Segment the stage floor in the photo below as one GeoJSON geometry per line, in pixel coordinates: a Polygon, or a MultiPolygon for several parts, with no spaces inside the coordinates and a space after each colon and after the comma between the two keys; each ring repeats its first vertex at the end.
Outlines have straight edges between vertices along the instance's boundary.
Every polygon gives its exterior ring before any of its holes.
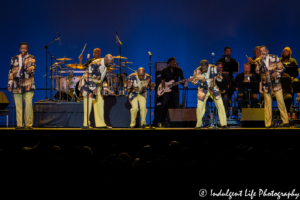
{"type": "Polygon", "coordinates": [[[210,128],[203,128],[196,130],[193,128],[157,128],[151,129],[147,128],[141,129],[143,128],[122,128],[102,129],[95,128],[87,130],[80,128],[39,128],[39,127],[31,129],[18,129],[12,128],[0,127],[0,130],[11,131],[46,131],[44,130],[51,131],[80,131],[78,130],[85,131],[96,131],[94,130],[101,131],[125,131],[123,130],[130,131],[156,131],[154,130],[163,131],[212,131],[237,131],[244,130],[242,131],[255,130],[266,130],[264,131],[276,130],[285,131],[283,130],[299,131],[300,129],[300,128],[290,127],[292,128],[283,128],[279,127],[275,128],[248,128],[244,127],[236,128],[229,128],[225,129],[217,128],[214,129],[210,128]]]}

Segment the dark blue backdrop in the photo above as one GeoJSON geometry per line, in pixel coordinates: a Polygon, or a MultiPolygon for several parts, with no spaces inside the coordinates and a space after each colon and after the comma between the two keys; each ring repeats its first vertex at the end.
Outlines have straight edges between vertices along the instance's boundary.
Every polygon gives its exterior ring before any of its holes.
{"type": "MultiPolygon", "coordinates": [[[[100,0],[74,0],[70,1],[62,0],[30,0],[26,1],[22,0],[9,1],[5,0],[1,5],[0,11],[1,27],[1,47],[0,51],[2,71],[0,75],[0,88],[6,88],[10,57],[19,54],[18,48],[20,42],[27,41],[30,46],[29,53],[35,55],[37,59],[37,65],[35,76],[37,88],[45,88],[45,52],[42,47],[54,40],[55,32],[61,32],[61,46],[56,42],[49,47],[49,51],[57,58],[64,56],[75,59],[71,63],[78,62],[78,57],[85,43],[88,43],[83,57],[88,53],[92,54],[93,49],[97,47],[102,48],[102,57],[106,54],[118,55],[119,51],[115,36],[119,30],[119,37],[123,44],[122,49],[122,55],[128,57],[128,61],[135,62],[130,66],[135,69],[143,66],[149,74],[149,60],[148,51],[151,51],[153,66],[156,61],[165,61],[172,56],[176,57],[187,78],[192,74],[194,69],[198,66],[201,59],[207,59],[212,62],[211,52],[215,52],[216,60],[221,57],[225,46],[232,46],[232,57],[242,64],[247,61],[245,55],[253,56],[253,50],[255,46],[264,44],[268,46],[271,53],[280,55],[284,47],[288,46],[292,48],[294,58],[298,59],[300,52],[299,28],[300,16],[299,12],[300,2],[295,0],[287,1],[267,1],[255,0],[251,1],[217,0],[206,1],[184,0],[154,0],[150,1],[136,0],[112,0],[108,1],[100,0]]],[[[196,106],[196,92],[189,92],[188,99],[188,107],[196,106]]],[[[43,99],[46,95],[44,91],[35,91],[34,102],[43,99]]],[[[132,72],[126,69],[127,74],[132,72]]],[[[196,86],[189,85],[190,89],[196,86]]]]}

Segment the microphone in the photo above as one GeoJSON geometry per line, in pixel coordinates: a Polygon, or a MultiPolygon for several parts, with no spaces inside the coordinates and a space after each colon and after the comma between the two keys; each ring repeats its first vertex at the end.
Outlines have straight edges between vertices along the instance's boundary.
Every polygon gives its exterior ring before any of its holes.
{"type": "Polygon", "coordinates": [[[211,54],[214,58],[215,54],[213,51],[211,54]]]}
{"type": "Polygon", "coordinates": [[[90,54],[87,54],[87,59],[91,58],[90,57],[90,54]]]}
{"type": "Polygon", "coordinates": [[[23,51],[22,54],[23,57],[25,55],[23,51]]]}
{"type": "Polygon", "coordinates": [[[60,32],[59,34],[59,45],[61,45],[60,32]]]}
{"type": "Polygon", "coordinates": [[[149,56],[153,56],[152,55],[150,51],[148,52],[149,56]]]}

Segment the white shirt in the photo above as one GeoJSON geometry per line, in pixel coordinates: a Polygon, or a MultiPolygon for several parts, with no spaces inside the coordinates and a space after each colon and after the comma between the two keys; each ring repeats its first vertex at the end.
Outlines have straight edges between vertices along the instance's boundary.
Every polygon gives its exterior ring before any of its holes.
{"type": "Polygon", "coordinates": [[[207,80],[208,87],[209,89],[211,82],[209,78],[210,78],[210,66],[208,66],[208,68],[207,72],[203,74],[205,78],[206,82],[207,80]]]}
{"type": "Polygon", "coordinates": [[[264,61],[263,59],[263,61],[265,64],[268,70],[269,68],[269,55],[267,55],[264,61]]]}

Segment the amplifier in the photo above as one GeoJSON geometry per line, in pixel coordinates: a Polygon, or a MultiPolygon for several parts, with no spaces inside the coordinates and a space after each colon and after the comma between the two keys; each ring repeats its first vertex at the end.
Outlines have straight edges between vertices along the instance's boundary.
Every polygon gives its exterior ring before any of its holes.
{"type": "Polygon", "coordinates": [[[9,102],[4,92],[0,92],[0,110],[5,110],[9,104],[9,102]]]}
{"type": "Polygon", "coordinates": [[[196,109],[169,109],[168,112],[168,116],[167,118],[169,127],[194,127],[196,126],[197,118],[196,113],[196,109]]]}
{"type": "Polygon", "coordinates": [[[264,108],[243,108],[242,111],[241,119],[240,120],[242,127],[265,127],[265,123],[264,118],[265,115],[264,108]]]}

